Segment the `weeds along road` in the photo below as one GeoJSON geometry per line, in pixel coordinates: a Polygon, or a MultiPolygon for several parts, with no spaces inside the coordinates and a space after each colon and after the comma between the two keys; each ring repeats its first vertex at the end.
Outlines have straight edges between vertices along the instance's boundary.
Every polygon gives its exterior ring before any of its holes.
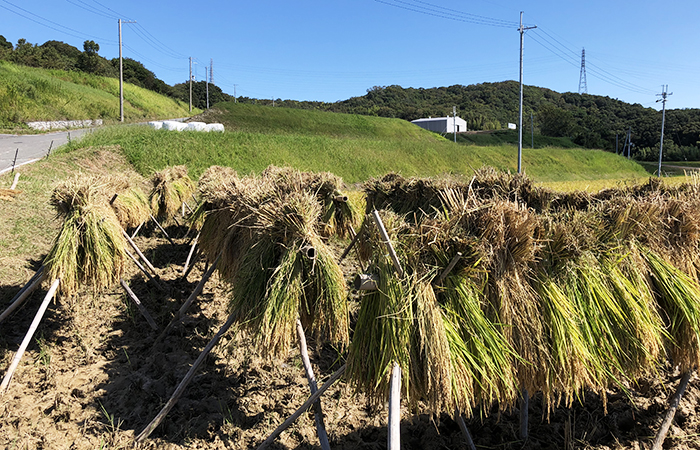
{"type": "Polygon", "coordinates": [[[0,174],[11,170],[16,151],[17,155],[16,167],[36,160],[45,157],[50,147],[52,151],[60,146],[67,143],[70,135],[71,140],[77,138],[91,129],[73,129],[73,130],[32,135],[14,135],[0,134],[0,174]]]}

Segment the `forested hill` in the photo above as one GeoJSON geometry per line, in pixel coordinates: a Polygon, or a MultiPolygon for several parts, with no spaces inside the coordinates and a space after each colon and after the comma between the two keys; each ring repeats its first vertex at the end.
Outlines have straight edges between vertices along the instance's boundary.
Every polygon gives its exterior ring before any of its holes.
{"type": "MultiPolygon", "coordinates": [[[[532,120],[536,133],[556,137],[568,137],[581,146],[615,151],[616,133],[619,137],[619,147],[622,148],[627,130],[631,128],[634,158],[645,160],[657,159],[661,127],[661,112],[638,104],[630,104],[610,97],[573,93],[560,93],[544,88],[524,86],[524,129],[529,132],[532,120]]],[[[281,106],[319,109],[338,112],[399,118],[411,120],[423,117],[452,115],[453,106],[457,106],[457,114],[467,121],[470,130],[488,130],[505,128],[508,123],[518,123],[519,85],[514,81],[432,88],[403,88],[399,86],[373,87],[363,96],[333,103],[275,101],[281,106]]],[[[700,160],[700,109],[669,109],[666,114],[664,160],[700,160]]]]}

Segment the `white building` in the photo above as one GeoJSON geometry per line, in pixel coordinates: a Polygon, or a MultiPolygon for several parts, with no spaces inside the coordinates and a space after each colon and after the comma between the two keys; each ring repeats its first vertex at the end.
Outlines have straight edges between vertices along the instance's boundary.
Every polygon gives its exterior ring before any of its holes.
{"type": "Polygon", "coordinates": [[[467,131],[467,122],[459,117],[454,117],[446,116],[448,117],[428,118],[424,118],[411,121],[422,128],[439,133],[446,133],[463,132],[467,131]]]}

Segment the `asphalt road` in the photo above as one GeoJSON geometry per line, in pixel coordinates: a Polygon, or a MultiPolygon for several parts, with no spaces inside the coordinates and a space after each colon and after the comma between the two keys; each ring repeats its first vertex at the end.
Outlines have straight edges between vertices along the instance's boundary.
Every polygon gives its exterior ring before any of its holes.
{"type": "Polygon", "coordinates": [[[17,154],[16,167],[36,160],[45,157],[50,147],[52,151],[68,142],[69,133],[71,140],[75,139],[85,133],[90,131],[90,129],[75,129],[69,131],[53,132],[45,134],[27,135],[14,135],[0,134],[0,174],[11,170],[16,152],[17,154]]]}

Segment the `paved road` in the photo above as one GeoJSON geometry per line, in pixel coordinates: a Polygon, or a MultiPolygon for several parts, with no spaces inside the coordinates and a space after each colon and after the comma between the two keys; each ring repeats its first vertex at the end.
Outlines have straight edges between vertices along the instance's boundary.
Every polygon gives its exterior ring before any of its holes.
{"type": "Polygon", "coordinates": [[[46,156],[50,146],[53,150],[67,143],[69,133],[72,140],[77,138],[91,129],[76,129],[68,131],[54,132],[45,134],[29,135],[14,135],[0,134],[0,173],[11,170],[16,151],[17,157],[16,166],[34,161],[46,156]]]}

